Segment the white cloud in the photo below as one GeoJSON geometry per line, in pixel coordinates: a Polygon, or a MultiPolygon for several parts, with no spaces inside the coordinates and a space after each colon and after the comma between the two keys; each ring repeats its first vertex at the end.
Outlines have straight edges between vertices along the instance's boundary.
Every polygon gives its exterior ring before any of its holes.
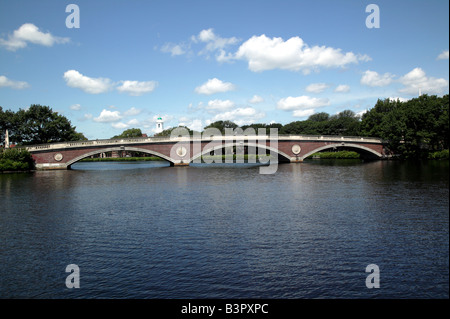
{"type": "Polygon", "coordinates": [[[121,81],[121,85],[117,87],[117,90],[122,93],[127,93],[133,96],[139,96],[146,93],[152,92],[156,87],[157,86],[157,82],[153,81],[146,81],[142,82],[136,81],[121,81]]]}
{"type": "Polygon", "coordinates": [[[366,109],[361,111],[356,113],[355,115],[359,117],[360,117],[364,116],[362,115],[368,112],[368,110],[366,109]]]}
{"type": "Polygon", "coordinates": [[[130,109],[124,112],[124,116],[133,116],[137,115],[141,113],[141,110],[134,108],[136,107],[131,107],[130,109]]]}
{"type": "Polygon", "coordinates": [[[191,119],[185,117],[181,117],[179,120],[179,122],[178,126],[185,126],[192,130],[201,132],[203,128],[202,121],[198,119],[191,120],[191,119]]]}
{"type": "Polygon", "coordinates": [[[329,87],[329,85],[325,83],[315,83],[311,84],[306,87],[306,91],[312,93],[320,93],[322,92],[329,87]]]}
{"type": "Polygon", "coordinates": [[[45,46],[49,47],[56,43],[66,43],[70,41],[69,38],[66,38],[54,36],[50,33],[45,33],[40,31],[38,27],[33,24],[29,23],[25,23],[18,29],[14,31],[12,35],[9,35],[7,40],[3,39],[0,39],[0,46],[4,46],[7,50],[14,51],[18,49],[25,48],[27,45],[27,43],[31,43],[45,46]]]}
{"type": "Polygon", "coordinates": [[[124,129],[129,127],[130,126],[126,124],[121,122],[117,122],[119,123],[115,123],[111,124],[111,126],[117,129],[124,129]]]}
{"type": "Polygon", "coordinates": [[[77,111],[81,110],[81,105],[79,104],[74,104],[69,107],[71,110],[77,111]]]}
{"type": "Polygon", "coordinates": [[[171,56],[175,56],[182,55],[186,53],[186,51],[183,45],[181,44],[166,43],[161,49],[161,51],[167,53],[171,53],[171,56]]]}
{"type": "Polygon", "coordinates": [[[206,109],[212,111],[222,111],[232,109],[235,105],[235,103],[230,100],[222,100],[216,99],[214,100],[210,100],[205,108],[206,109]]]}
{"type": "Polygon", "coordinates": [[[260,103],[264,102],[264,100],[261,96],[255,95],[252,97],[253,98],[249,100],[249,103],[254,104],[260,103]]]}
{"type": "Polygon", "coordinates": [[[264,112],[259,112],[255,109],[251,107],[244,108],[239,108],[229,111],[218,114],[211,120],[206,123],[222,120],[229,120],[235,123],[240,126],[243,125],[254,123],[265,116],[264,112]]]}
{"type": "Polygon", "coordinates": [[[117,122],[121,120],[123,118],[119,111],[111,111],[104,109],[103,109],[99,116],[95,118],[94,119],[95,122],[108,123],[117,122]]]}
{"type": "Polygon", "coordinates": [[[357,55],[351,52],[343,53],[341,49],[336,49],[331,47],[319,46],[309,47],[300,37],[293,37],[285,41],[279,37],[270,38],[265,35],[254,36],[242,44],[235,55],[235,59],[243,59],[248,61],[248,66],[251,71],[258,72],[275,69],[281,69],[295,71],[302,70],[305,74],[310,72],[311,70],[323,67],[328,68],[344,67],[349,64],[371,60],[367,55],[357,55]]]}
{"type": "Polygon", "coordinates": [[[24,89],[29,87],[29,85],[27,82],[21,81],[16,81],[8,79],[7,77],[2,75],[1,77],[0,75],[0,87],[9,87],[13,89],[24,89]]]}
{"type": "Polygon", "coordinates": [[[205,48],[198,54],[206,54],[209,52],[219,51],[219,55],[216,57],[220,61],[224,61],[225,53],[223,50],[226,46],[233,45],[240,41],[235,37],[227,38],[223,38],[215,34],[212,28],[206,30],[202,30],[198,35],[191,38],[193,42],[199,42],[206,43],[205,48]]]}
{"type": "Polygon", "coordinates": [[[211,54],[215,53],[216,60],[220,62],[230,61],[233,57],[232,54],[227,53],[223,50],[228,46],[236,44],[240,41],[237,37],[224,38],[215,34],[213,28],[201,30],[198,35],[191,35],[189,42],[182,42],[178,44],[172,43],[167,43],[162,46],[161,51],[166,53],[170,53],[172,57],[175,56],[182,55],[188,53],[192,55],[194,50],[192,48],[194,44],[202,44],[206,45],[198,52],[198,55],[203,55],[209,58],[211,54]]]}
{"type": "Polygon", "coordinates": [[[297,110],[293,111],[293,116],[296,117],[306,117],[314,114],[315,112],[315,110],[313,109],[307,109],[303,110],[297,110]]]}
{"type": "Polygon", "coordinates": [[[125,123],[121,122],[116,122],[111,124],[111,126],[117,129],[124,129],[132,127],[136,127],[141,125],[140,121],[136,119],[132,119],[125,123]]]}
{"type": "Polygon", "coordinates": [[[395,101],[399,100],[401,102],[405,102],[409,100],[408,98],[398,97],[389,97],[390,102],[391,101],[395,101]]]}
{"type": "Polygon", "coordinates": [[[449,50],[445,50],[447,51],[443,51],[442,54],[441,52],[437,58],[439,60],[448,60],[449,58],[449,50]]]}
{"type": "Polygon", "coordinates": [[[108,91],[112,88],[112,84],[110,79],[104,78],[91,78],[84,75],[75,70],[69,70],[64,73],[64,78],[68,86],[75,88],[78,88],[82,90],[87,93],[94,94],[104,93],[108,91]]]}
{"type": "Polygon", "coordinates": [[[394,79],[394,75],[387,73],[386,73],[382,75],[374,71],[369,70],[365,71],[360,81],[361,84],[373,87],[377,87],[386,86],[392,83],[394,79]]]}
{"type": "Polygon", "coordinates": [[[342,84],[343,85],[339,85],[335,88],[334,92],[339,93],[345,93],[350,91],[350,86],[342,84]]]}
{"type": "Polygon", "coordinates": [[[416,68],[411,71],[399,79],[400,83],[404,84],[404,88],[400,89],[399,92],[414,95],[421,93],[434,94],[444,93],[447,89],[448,92],[449,83],[445,78],[439,78],[427,77],[424,71],[420,68],[416,68]]]}
{"type": "Polygon", "coordinates": [[[330,104],[329,99],[327,98],[314,98],[307,96],[300,96],[298,97],[289,97],[280,99],[277,104],[277,108],[283,110],[288,111],[292,110],[311,109],[326,106],[330,104]]]}
{"type": "Polygon", "coordinates": [[[216,78],[212,78],[214,79],[209,79],[207,82],[200,86],[196,88],[195,87],[195,92],[199,94],[212,95],[212,94],[226,92],[231,91],[235,89],[235,85],[229,82],[224,82],[216,78]]]}

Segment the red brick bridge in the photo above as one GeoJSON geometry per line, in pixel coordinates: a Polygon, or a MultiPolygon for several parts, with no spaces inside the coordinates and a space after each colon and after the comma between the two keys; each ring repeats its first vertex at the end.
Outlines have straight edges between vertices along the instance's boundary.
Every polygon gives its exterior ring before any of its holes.
{"type": "Polygon", "coordinates": [[[386,156],[383,141],[377,138],[363,137],[322,136],[272,135],[236,136],[195,136],[159,137],[96,140],[56,143],[28,146],[27,150],[32,154],[37,168],[41,170],[56,169],[70,169],[71,165],[85,158],[101,153],[113,151],[129,151],[147,153],[169,161],[172,166],[187,165],[192,162],[200,164],[202,156],[213,154],[231,154],[233,150],[239,154],[239,149],[246,149],[246,153],[263,155],[270,154],[271,158],[277,158],[279,162],[301,162],[306,158],[317,152],[327,150],[353,150],[361,154],[362,158],[373,159],[381,159],[386,156]]]}

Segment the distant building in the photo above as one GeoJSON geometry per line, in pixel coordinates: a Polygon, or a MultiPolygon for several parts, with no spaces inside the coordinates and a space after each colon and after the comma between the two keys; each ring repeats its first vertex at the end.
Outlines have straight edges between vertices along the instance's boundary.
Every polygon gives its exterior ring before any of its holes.
{"type": "Polygon", "coordinates": [[[158,117],[157,120],[156,124],[156,128],[155,133],[158,134],[156,133],[161,133],[164,129],[164,125],[163,125],[164,123],[161,117],[158,117]]]}

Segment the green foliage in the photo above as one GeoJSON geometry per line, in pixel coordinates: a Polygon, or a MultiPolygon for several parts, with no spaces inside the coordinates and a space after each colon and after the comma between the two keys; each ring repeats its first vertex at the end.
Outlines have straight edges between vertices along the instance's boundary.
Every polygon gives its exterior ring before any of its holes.
{"type": "Polygon", "coordinates": [[[449,148],[449,96],[446,95],[442,97],[424,95],[404,102],[388,100],[378,100],[374,108],[373,108],[363,115],[361,123],[361,131],[363,135],[370,136],[380,137],[388,142],[388,148],[395,154],[399,155],[403,158],[427,158],[429,153],[449,148]]]}
{"type": "Polygon", "coordinates": [[[228,121],[226,121],[217,121],[205,127],[204,129],[213,128],[217,128],[223,134],[225,134],[225,128],[237,129],[238,125],[231,121],[226,120],[228,121]]]}
{"type": "Polygon", "coordinates": [[[3,111],[0,107],[0,135],[2,140],[4,140],[4,133],[7,128],[10,136],[10,141],[21,144],[41,144],[45,143],[84,140],[87,140],[83,134],[76,132],[76,128],[72,126],[69,120],[65,117],[53,111],[50,107],[32,104],[27,110],[20,109],[16,112],[9,111],[3,111]]]}
{"type": "Polygon", "coordinates": [[[439,160],[447,159],[448,161],[449,157],[449,149],[444,150],[435,152],[429,154],[428,158],[431,159],[441,159],[439,160]]]}
{"type": "Polygon", "coordinates": [[[132,128],[124,131],[119,135],[113,136],[112,139],[125,138],[129,138],[142,137],[143,133],[142,135],[141,129],[136,128],[132,128]]]}
{"type": "Polygon", "coordinates": [[[312,157],[320,157],[320,159],[359,159],[361,155],[356,152],[350,151],[338,151],[336,152],[319,152],[312,155],[312,157]]]}
{"type": "Polygon", "coordinates": [[[193,135],[194,131],[185,126],[177,126],[179,127],[174,127],[164,130],[161,132],[154,135],[156,137],[169,137],[173,134],[174,135],[183,135],[186,133],[186,129],[189,133],[189,135],[193,135]]]}
{"type": "Polygon", "coordinates": [[[334,116],[329,116],[327,113],[323,112],[311,115],[306,121],[298,121],[292,122],[282,127],[280,133],[285,134],[312,135],[321,135],[360,136],[360,118],[352,110],[345,110],[334,116]]]}
{"type": "Polygon", "coordinates": [[[262,131],[266,133],[265,134],[269,135],[271,131],[270,129],[277,129],[279,134],[281,130],[283,126],[283,125],[279,123],[273,123],[269,124],[255,123],[257,124],[244,125],[241,127],[244,131],[248,128],[252,128],[254,129],[256,134],[259,134],[259,129],[265,129],[262,131]]]}
{"type": "Polygon", "coordinates": [[[34,165],[33,159],[31,155],[27,150],[18,148],[14,148],[10,149],[3,149],[0,153],[0,171],[17,171],[28,170],[33,169],[34,165]]]}

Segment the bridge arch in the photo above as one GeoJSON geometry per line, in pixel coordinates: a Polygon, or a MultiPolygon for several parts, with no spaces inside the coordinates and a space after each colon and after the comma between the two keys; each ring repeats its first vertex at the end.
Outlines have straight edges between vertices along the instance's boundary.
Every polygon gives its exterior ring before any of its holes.
{"type": "Polygon", "coordinates": [[[67,162],[67,167],[69,167],[73,164],[81,160],[90,156],[102,153],[114,151],[131,151],[145,153],[157,156],[167,161],[172,165],[174,164],[174,160],[169,157],[165,155],[158,152],[145,149],[141,148],[131,147],[125,146],[121,146],[119,147],[114,147],[102,149],[98,149],[94,151],[89,152],[79,156],[67,162]]]}
{"type": "MultiPolygon", "coordinates": [[[[240,146],[240,145],[236,140],[235,142],[222,144],[221,145],[217,145],[213,147],[203,149],[199,154],[197,154],[189,159],[190,163],[202,156],[210,154],[213,151],[221,149],[228,147],[240,146]]],[[[283,152],[275,148],[263,144],[253,143],[244,143],[244,146],[250,147],[261,148],[275,153],[279,155],[279,158],[281,155],[282,161],[290,162],[290,156],[283,152]]]]}
{"type": "Polygon", "coordinates": [[[356,144],[341,143],[337,144],[329,144],[318,148],[306,154],[301,157],[301,161],[312,155],[315,153],[328,149],[341,148],[345,147],[346,148],[352,148],[364,151],[367,155],[367,153],[374,157],[378,158],[382,158],[383,156],[382,154],[376,151],[364,146],[356,144]]]}

